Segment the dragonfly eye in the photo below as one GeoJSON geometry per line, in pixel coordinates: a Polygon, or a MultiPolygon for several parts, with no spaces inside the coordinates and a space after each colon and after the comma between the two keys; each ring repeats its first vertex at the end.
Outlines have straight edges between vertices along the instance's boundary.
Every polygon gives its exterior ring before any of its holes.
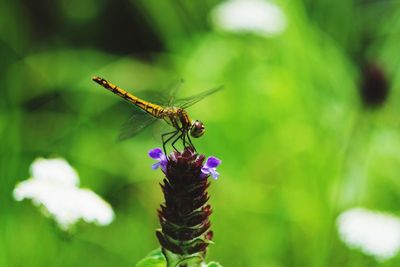
{"type": "Polygon", "coordinates": [[[205,131],[205,129],[204,124],[200,121],[197,120],[193,122],[191,127],[190,130],[190,135],[195,138],[197,138],[203,135],[205,131]]]}

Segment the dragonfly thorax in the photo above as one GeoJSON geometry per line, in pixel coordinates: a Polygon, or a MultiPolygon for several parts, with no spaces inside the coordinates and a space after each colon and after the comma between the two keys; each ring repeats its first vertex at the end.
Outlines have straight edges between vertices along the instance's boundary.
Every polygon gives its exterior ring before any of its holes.
{"type": "Polygon", "coordinates": [[[176,107],[166,107],[168,108],[164,108],[163,113],[162,111],[161,117],[169,124],[179,130],[190,131],[191,125],[192,127],[192,122],[186,111],[184,109],[176,107]]]}

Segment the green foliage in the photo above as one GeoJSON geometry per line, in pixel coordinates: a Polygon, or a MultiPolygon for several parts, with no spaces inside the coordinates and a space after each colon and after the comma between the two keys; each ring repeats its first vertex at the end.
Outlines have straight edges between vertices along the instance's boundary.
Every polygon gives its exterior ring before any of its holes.
{"type": "Polygon", "coordinates": [[[166,265],[166,260],[160,248],[158,248],[150,253],[143,259],[139,261],[136,265],[136,267],[165,267],[166,265]]]}
{"type": "Polygon", "coordinates": [[[205,266],[210,267],[222,267],[222,265],[217,262],[210,262],[205,266]]]}
{"type": "MultiPolygon", "coordinates": [[[[136,265],[136,267],[165,267],[167,264],[165,257],[162,252],[160,248],[154,250],[148,254],[145,258],[139,261],[136,265]]],[[[222,267],[222,265],[217,262],[212,261],[205,265],[205,266],[210,267],[222,267]]],[[[191,262],[185,261],[185,264],[188,264],[189,267],[200,267],[199,263],[193,264],[189,263],[191,262]]],[[[174,264],[170,265],[173,266],[174,264]]]]}
{"type": "MultiPolygon", "coordinates": [[[[147,89],[161,89],[181,77],[186,81],[180,93],[183,97],[223,84],[223,90],[188,109],[190,116],[205,123],[206,135],[194,141],[200,153],[221,158],[220,179],[211,183],[210,191],[213,214],[211,218],[215,244],[209,248],[208,258],[222,262],[226,266],[284,266],[331,267],[399,266],[399,256],[383,263],[346,247],[337,237],[335,220],[340,211],[357,205],[399,214],[400,188],[400,135],[399,131],[400,103],[400,6],[398,1],[309,1],[273,1],[281,6],[288,20],[288,29],[279,36],[268,38],[247,34],[229,34],[215,31],[208,22],[209,11],[219,1],[102,1],[58,1],[1,1],[0,7],[0,266],[121,266],[132,266],[158,244],[154,232],[158,225],[156,210],[163,199],[159,186],[161,177],[150,169],[152,162],[147,156],[147,151],[160,145],[157,126],[126,142],[116,143],[119,128],[129,117],[131,109],[129,105],[91,81],[92,75],[102,76],[134,93],[147,89]],[[116,213],[116,220],[108,227],[79,225],[70,239],[66,241],[29,202],[16,203],[12,198],[13,187],[18,181],[29,178],[29,164],[38,156],[46,157],[59,156],[66,158],[79,172],[82,186],[91,188],[112,204],[116,213]],[[380,108],[370,109],[361,105],[358,90],[361,64],[366,61],[378,62],[384,69],[390,83],[390,95],[380,108]]],[[[162,264],[161,254],[151,254],[142,264],[162,264]]]]}

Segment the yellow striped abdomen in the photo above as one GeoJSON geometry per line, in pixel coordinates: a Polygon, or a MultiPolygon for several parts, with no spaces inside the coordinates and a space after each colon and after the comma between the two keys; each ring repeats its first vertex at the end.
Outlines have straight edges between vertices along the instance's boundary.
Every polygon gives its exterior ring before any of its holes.
{"type": "Polygon", "coordinates": [[[160,106],[141,99],[137,97],[123,89],[115,85],[100,77],[93,77],[92,80],[104,87],[106,89],[121,97],[135,105],[144,111],[160,119],[164,109],[164,108],[160,106]]]}

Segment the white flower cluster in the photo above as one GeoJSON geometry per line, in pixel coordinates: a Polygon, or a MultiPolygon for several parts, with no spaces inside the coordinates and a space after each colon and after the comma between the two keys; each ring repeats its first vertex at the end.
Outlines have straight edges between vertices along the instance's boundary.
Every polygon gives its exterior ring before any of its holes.
{"type": "Polygon", "coordinates": [[[400,219],[394,215],[378,212],[371,211],[361,208],[355,208],[343,212],[337,219],[338,232],[341,240],[351,248],[355,248],[359,249],[364,253],[372,256],[381,261],[394,257],[400,251],[400,219]]]}
{"type": "Polygon", "coordinates": [[[73,224],[81,219],[89,223],[93,222],[99,225],[106,225],[111,223],[114,217],[114,213],[110,205],[89,189],[83,189],[79,188],[79,178],[77,172],[62,158],[48,159],[38,158],[31,165],[31,178],[17,184],[13,192],[14,198],[19,201],[30,198],[35,205],[45,207],[46,213],[52,215],[62,230],[67,230],[73,224]]]}
{"type": "Polygon", "coordinates": [[[263,0],[229,0],[215,7],[211,13],[211,18],[215,26],[220,29],[231,32],[249,32],[264,36],[274,36],[284,32],[287,26],[287,19],[280,7],[272,2],[263,0]]]}

